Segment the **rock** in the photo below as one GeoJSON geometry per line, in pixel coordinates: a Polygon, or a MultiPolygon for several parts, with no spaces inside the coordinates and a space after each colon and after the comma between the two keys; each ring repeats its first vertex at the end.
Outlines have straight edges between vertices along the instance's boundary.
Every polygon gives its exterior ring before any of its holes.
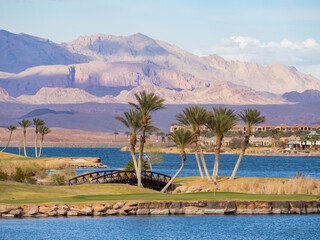
{"type": "Polygon", "coordinates": [[[70,207],[68,205],[64,204],[59,204],[58,207],[59,209],[63,209],[68,211],[69,209],[70,211],[70,207]]]}
{"type": "Polygon", "coordinates": [[[290,213],[293,214],[306,214],[306,205],[304,201],[293,201],[291,202],[290,203],[290,213]]]}
{"type": "Polygon", "coordinates": [[[306,210],[307,214],[315,214],[320,212],[319,210],[320,204],[319,202],[313,201],[311,202],[306,202],[306,210]]]}
{"type": "Polygon", "coordinates": [[[48,217],[48,214],[43,214],[39,213],[35,215],[32,215],[38,218],[43,218],[48,217]]]}
{"type": "Polygon", "coordinates": [[[185,210],[185,215],[203,215],[204,213],[204,209],[202,209],[198,207],[194,207],[190,206],[191,207],[186,207],[185,210]]]}
{"type": "Polygon", "coordinates": [[[151,202],[149,205],[149,209],[167,209],[171,206],[171,202],[151,202]]]}
{"type": "Polygon", "coordinates": [[[137,206],[131,206],[125,205],[121,210],[125,211],[127,213],[133,210],[137,210],[137,206]]]}
{"type": "Polygon", "coordinates": [[[149,215],[150,213],[150,209],[138,209],[136,213],[136,215],[149,215]]]}
{"type": "Polygon", "coordinates": [[[128,215],[136,215],[137,214],[137,210],[135,209],[131,210],[128,212],[128,215]]]}
{"type": "Polygon", "coordinates": [[[28,216],[32,216],[38,213],[39,211],[39,206],[35,204],[28,204],[30,205],[25,205],[23,208],[23,215],[28,216]]]}
{"type": "Polygon", "coordinates": [[[127,206],[134,207],[138,206],[138,203],[136,202],[127,202],[125,205],[127,206]]]}
{"type": "Polygon", "coordinates": [[[177,189],[176,187],[172,193],[176,194],[179,193],[183,193],[187,191],[188,187],[186,186],[178,186],[177,189]]]}
{"type": "Polygon", "coordinates": [[[142,202],[138,203],[138,209],[148,209],[150,205],[152,202],[142,202]]]}
{"type": "Polygon", "coordinates": [[[113,209],[118,210],[116,209],[121,209],[124,205],[126,203],[122,202],[117,202],[113,207],[113,209]]]}
{"type": "Polygon", "coordinates": [[[58,210],[58,206],[55,204],[50,204],[49,207],[49,211],[54,211],[58,210]]]}
{"type": "Polygon", "coordinates": [[[12,207],[7,205],[0,205],[0,214],[7,213],[11,211],[12,209],[12,207]]]}
{"type": "Polygon", "coordinates": [[[200,185],[192,185],[194,186],[190,186],[186,192],[188,193],[197,192],[201,192],[202,188],[202,186],[200,185]]]}
{"type": "Polygon", "coordinates": [[[96,216],[102,216],[106,215],[106,212],[98,212],[94,211],[93,215],[96,216]]]}
{"type": "Polygon", "coordinates": [[[81,215],[92,215],[93,213],[93,209],[91,207],[87,206],[86,206],[82,208],[77,212],[81,215]]]}
{"type": "Polygon", "coordinates": [[[11,214],[15,216],[16,218],[16,216],[20,216],[22,211],[22,209],[14,209],[10,211],[9,214],[11,214]]]}
{"type": "Polygon", "coordinates": [[[106,209],[112,209],[113,208],[113,204],[111,203],[106,203],[105,205],[106,209]]]}
{"type": "Polygon", "coordinates": [[[67,210],[63,209],[58,209],[57,212],[58,215],[61,216],[66,216],[67,214],[67,210]]]}
{"type": "Polygon", "coordinates": [[[128,215],[128,213],[122,209],[119,209],[118,212],[119,215],[128,215]]]}
{"type": "Polygon", "coordinates": [[[183,208],[172,208],[174,209],[169,209],[170,214],[173,215],[184,215],[185,213],[185,209],[183,208]]]}
{"type": "Polygon", "coordinates": [[[51,212],[47,212],[48,216],[57,216],[58,215],[57,211],[49,211],[51,212]]]}
{"type": "Polygon", "coordinates": [[[169,215],[169,209],[150,209],[150,215],[169,215]]]}
{"type": "Polygon", "coordinates": [[[204,213],[210,215],[223,215],[225,211],[226,203],[227,202],[207,202],[206,209],[205,207],[204,213]]]}
{"type": "Polygon", "coordinates": [[[40,206],[39,209],[39,213],[46,213],[51,209],[48,207],[44,206],[40,206]]]}
{"type": "Polygon", "coordinates": [[[103,204],[93,204],[92,209],[93,207],[94,212],[104,212],[106,210],[106,206],[103,204]]]}
{"type": "Polygon", "coordinates": [[[2,217],[7,218],[14,218],[14,215],[12,214],[2,214],[2,217]]]}
{"type": "Polygon", "coordinates": [[[290,213],[290,205],[288,201],[276,201],[272,202],[272,213],[275,214],[286,214],[290,213]]]}
{"type": "Polygon", "coordinates": [[[225,212],[223,213],[228,214],[232,214],[236,212],[237,208],[237,206],[235,202],[233,201],[228,201],[225,208],[225,212]]]}
{"type": "Polygon", "coordinates": [[[77,211],[71,210],[67,212],[67,216],[78,216],[79,215],[77,211]]]}
{"type": "Polygon", "coordinates": [[[117,215],[118,213],[118,211],[114,209],[108,209],[106,212],[107,215],[117,215]]]}

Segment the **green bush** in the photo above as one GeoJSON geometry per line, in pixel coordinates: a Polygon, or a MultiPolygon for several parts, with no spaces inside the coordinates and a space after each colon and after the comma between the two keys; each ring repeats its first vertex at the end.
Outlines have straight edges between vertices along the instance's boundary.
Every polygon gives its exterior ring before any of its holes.
{"type": "Polygon", "coordinates": [[[25,178],[25,176],[24,172],[20,167],[16,167],[16,171],[14,175],[12,177],[14,181],[20,182],[24,182],[25,178]]]}
{"type": "Polygon", "coordinates": [[[8,174],[0,170],[0,181],[6,181],[8,178],[8,174]]]}
{"type": "Polygon", "coordinates": [[[63,171],[58,171],[54,173],[52,173],[48,175],[49,179],[50,182],[55,185],[63,185],[67,184],[69,179],[74,177],[78,175],[77,174],[76,171],[72,170],[61,170],[63,171]]]}
{"type": "MultiPolygon", "coordinates": [[[[132,160],[128,162],[124,170],[129,171],[134,171],[134,169],[135,171],[133,162],[132,160]]],[[[142,171],[149,171],[150,169],[150,167],[147,161],[142,161],[142,171]]]]}

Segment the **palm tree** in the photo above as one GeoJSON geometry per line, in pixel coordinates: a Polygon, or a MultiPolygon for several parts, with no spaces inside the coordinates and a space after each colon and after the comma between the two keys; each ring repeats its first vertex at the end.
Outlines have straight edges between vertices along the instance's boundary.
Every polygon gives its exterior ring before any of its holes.
{"type": "Polygon", "coordinates": [[[33,118],[33,123],[35,127],[35,156],[38,157],[37,148],[38,135],[39,131],[39,127],[43,126],[44,124],[45,126],[45,121],[43,119],[37,118],[33,118]]]}
{"type": "Polygon", "coordinates": [[[210,181],[210,177],[203,154],[201,146],[200,141],[201,126],[205,124],[206,122],[207,113],[206,109],[203,108],[198,106],[192,106],[183,110],[183,114],[179,113],[181,114],[176,115],[176,119],[177,119],[179,123],[185,126],[192,126],[192,129],[194,134],[195,154],[200,174],[202,179],[204,180],[204,178],[198,156],[198,150],[200,153],[201,161],[206,175],[208,180],[210,181]]]}
{"type": "Polygon", "coordinates": [[[275,150],[277,136],[278,137],[280,133],[281,132],[277,129],[272,129],[270,132],[270,133],[272,140],[272,149],[275,150]]]}
{"type": "Polygon", "coordinates": [[[116,142],[116,136],[119,134],[116,130],[114,133],[114,142],[116,142]]]}
{"type": "Polygon", "coordinates": [[[31,124],[32,123],[28,120],[24,119],[20,122],[17,123],[23,128],[24,140],[24,155],[27,156],[26,149],[26,128],[30,126],[31,124]]]}
{"type": "Polygon", "coordinates": [[[206,126],[215,133],[216,138],[217,138],[216,142],[215,155],[215,162],[213,172],[213,179],[215,187],[217,183],[218,170],[219,166],[219,157],[221,149],[223,137],[231,128],[235,126],[238,120],[238,116],[235,114],[233,109],[229,109],[221,107],[217,108],[213,107],[214,112],[208,112],[206,126]]]}
{"type": "Polygon", "coordinates": [[[48,127],[44,125],[42,126],[40,126],[39,131],[39,132],[41,136],[41,140],[40,144],[39,155],[37,156],[41,157],[42,147],[43,142],[44,140],[44,136],[50,133],[51,131],[52,130],[48,127]]]}
{"type": "Polygon", "coordinates": [[[135,149],[137,141],[137,133],[141,127],[141,123],[142,115],[138,110],[131,110],[128,112],[124,112],[124,118],[119,116],[116,116],[116,119],[122,122],[129,130],[130,131],[129,134],[131,134],[130,145],[131,146],[130,149],[132,159],[136,173],[137,177],[137,179],[139,174],[138,169],[137,162],[135,154],[135,149]]]}
{"type": "Polygon", "coordinates": [[[139,94],[135,94],[135,97],[138,103],[137,104],[130,102],[128,103],[141,113],[142,117],[141,122],[142,133],[140,137],[140,147],[139,151],[138,168],[139,176],[137,176],[138,178],[138,186],[142,186],[141,177],[141,169],[143,153],[144,146],[145,142],[147,126],[148,126],[148,122],[150,118],[150,114],[158,110],[165,109],[163,103],[165,100],[158,96],[153,93],[147,93],[144,89],[143,91],[138,93],[139,94]]]}
{"type": "Polygon", "coordinates": [[[10,127],[8,127],[8,129],[10,132],[9,141],[8,139],[7,145],[0,151],[2,152],[8,147],[11,140],[11,139],[13,132],[14,131],[18,128],[17,127],[13,125],[10,125],[10,127]]]}
{"type": "Polygon", "coordinates": [[[256,109],[252,109],[248,108],[249,109],[245,109],[244,112],[240,112],[238,115],[243,122],[247,124],[247,128],[245,134],[244,139],[242,143],[242,150],[240,155],[238,159],[232,174],[230,178],[230,180],[234,179],[235,176],[243,156],[244,156],[247,146],[249,143],[249,141],[251,133],[251,127],[254,125],[260,124],[266,121],[266,120],[265,116],[261,116],[261,112],[256,109]]]}
{"type": "Polygon", "coordinates": [[[177,146],[180,150],[181,157],[182,159],[182,163],[180,168],[177,172],[166,185],[161,191],[161,192],[165,192],[179,174],[183,168],[186,160],[186,154],[185,149],[188,144],[192,143],[192,142],[194,139],[193,133],[192,133],[188,130],[183,129],[179,129],[172,133],[171,134],[171,139],[175,142],[177,146]]]}

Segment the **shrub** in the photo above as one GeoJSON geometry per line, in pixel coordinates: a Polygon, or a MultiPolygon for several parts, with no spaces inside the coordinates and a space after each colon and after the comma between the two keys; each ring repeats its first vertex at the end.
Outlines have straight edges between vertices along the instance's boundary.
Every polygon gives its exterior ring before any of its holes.
{"type": "Polygon", "coordinates": [[[1,170],[0,171],[0,181],[6,181],[8,178],[8,174],[4,172],[1,170]]]}
{"type": "Polygon", "coordinates": [[[77,174],[76,171],[72,170],[63,170],[52,173],[48,175],[49,179],[50,182],[55,185],[63,185],[67,184],[69,179],[74,177],[78,175],[77,174]]]}
{"type": "Polygon", "coordinates": [[[234,138],[230,141],[229,146],[231,149],[238,149],[242,147],[242,140],[238,138],[234,138]]]}
{"type": "MultiPolygon", "coordinates": [[[[134,169],[135,171],[133,162],[132,160],[128,162],[124,170],[129,171],[134,171],[134,169]]],[[[150,167],[147,161],[142,161],[142,171],[149,171],[150,169],[150,167]]]]}

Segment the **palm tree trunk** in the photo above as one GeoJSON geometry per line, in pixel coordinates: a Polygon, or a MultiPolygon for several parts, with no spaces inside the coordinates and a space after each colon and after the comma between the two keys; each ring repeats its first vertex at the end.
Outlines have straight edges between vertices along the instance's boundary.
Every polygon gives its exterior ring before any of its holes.
{"type": "Polygon", "coordinates": [[[137,162],[135,154],[135,148],[137,139],[136,141],[136,135],[134,134],[132,134],[130,142],[131,146],[130,150],[132,159],[136,173],[137,176],[138,174],[138,169],[137,162]]]}
{"type": "Polygon", "coordinates": [[[221,147],[221,138],[217,138],[215,153],[215,162],[213,172],[213,178],[214,184],[216,187],[217,183],[217,180],[219,164],[219,158],[221,147]]]}
{"type": "Polygon", "coordinates": [[[162,193],[165,192],[175,179],[180,173],[184,166],[184,164],[186,160],[186,153],[184,151],[181,153],[182,159],[182,163],[180,168],[177,172],[166,185],[161,191],[162,193]]]}
{"type": "Polygon", "coordinates": [[[244,155],[248,144],[249,144],[249,140],[250,136],[248,133],[245,137],[245,138],[243,142],[242,150],[240,154],[234,169],[232,174],[230,178],[229,179],[229,180],[233,180],[235,176],[241,161],[244,155]]]}
{"type": "Polygon", "coordinates": [[[194,138],[195,150],[195,155],[199,171],[200,175],[202,179],[203,180],[204,180],[204,176],[203,174],[201,165],[199,160],[198,151],[198,144],[197,137],[195,134],[194,138]]]}
{"type": "Polygon", "coordinates": [[[201,160],[205,173],[207,177],[208,181],[211,181],[209,173],[207,167],[204,157],[204,155],[200,144],[198,144],[200,155],[201,160]]]}
{"type": "Polygon", "coordinates": [[[26,147],[26,130],[24,130],[24,154],[27,158],[26,147]]]}
{"type": "Polygon", "coordinates": [[[12,135],[12,131],[10,131],[10,134],[9,139],[6,145],[1,151],[2,152],[8,147],[11,140],[12,135]]]}
{"type": "Polygon", "coordinates": [[[148,124],[144,123],[142,125],[142,133],[140,137],[140,147],[139,152],[138,167],[137,184],[138,186],[142,186],[141,172],[142,170],[142,160],[144,147],[145,139],[145,134],[147,125],[148,124]]]}
{"type": "Polygon", "coordinates": [[[38,157],[37,148],[37,144],[38,134],[36,131],[35,138],[35,156],[38,157]]]}
{"type": "Polygon", "coordinates": [[[42,147],[42,145],[44,137],[42,135],[40,143],[39,155],[37,156],[41,157],[42,147]]]}

